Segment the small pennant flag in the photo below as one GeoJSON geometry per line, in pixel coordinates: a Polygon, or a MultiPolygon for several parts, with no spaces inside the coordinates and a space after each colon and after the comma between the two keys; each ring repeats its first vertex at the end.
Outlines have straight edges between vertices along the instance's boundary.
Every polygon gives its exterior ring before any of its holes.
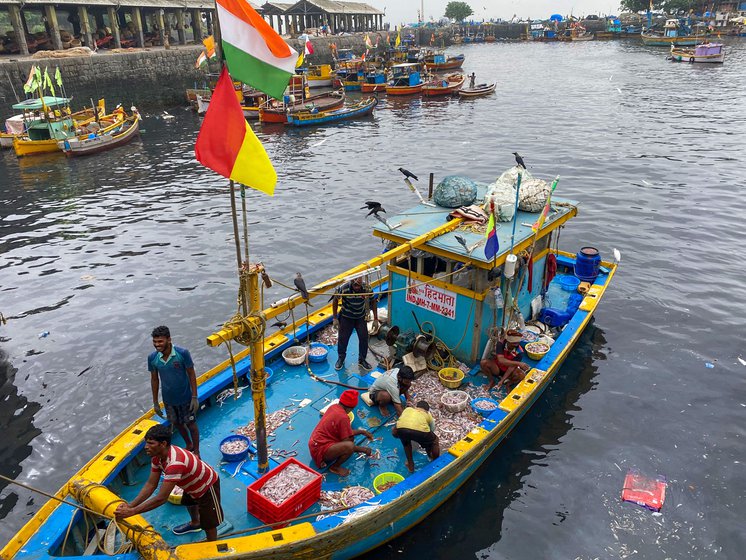
{"type": "Polygon", "coordinates": [[[40,85],[36,78],[36,70],[37,70],[36,66],[32,66],[29,73],[27,80],[23,87],[25,93],[30,93],[36,89],[40,85]]]}
{"type": "Polygon", "coordinates": [[[304,61],[304,52],[301,52],[298,57],[298,59],[295,66],[297,68],[301,67],[304,61]]]}
{"type": "Polygon", "coordinates": [[[310,40],[308,39],[307,38],[304,47],[304,51],[305,55],[310,55],[314,54],[314,49],[312,44],[310,40]]]}
{"type": "Polygon", "coordinates": [[[235,94],[232,81],[227,69],[223,68],[211,98],[210,104],[199,132],[195,146],[196,159],[205,166],[225,177],[273,196],[278,176],[263,146],[245,119],[241,107],[235,94]]]}
{"type": "Polygon", "coordinates": [[[204,45],[207,50],[207,57],[211,59],[216,57],[216,54],[214,37],[211,35],[204,39],[203,42],[204,45]]]}
{"type": "Polygon", "coordinates": [[[557,176],[553,182],[551,186],[550,191],[548,195],[546,203],[539,217],[536,222],[532,225],[532,229],[535,233],[539,231],[543,225],[549,213],[551,205],[551,198],[559,180],[559,176],[557,176]]]}
{"type": "Polygon", "coordinates": [[[490,205],[490,214],[488,223],[485,234],[487,238],[484,251],[486,259],[490,260],[494,259],[499,250],[499,243],[497,235],[497,230],[495,218],[495,214],[494,201],[490,205]]]}
{"type": "Polygon", "coordinates": [[[200,68],[208,64],[208,59],[206,54],[203,50],[203,52],[201,52],[197,59],[195,64],[195,68],[200,68]]]}
{"type": "Polygon", "coordinates": [[[56,96],[54,86],[51,78],[48,72],[48,68],[46,66],[45,69],[43,77],[43,82],[44,88],[48,89],[51,93],[53,97],[56,96]]]}
{"type": "Polygon", "coordinates": [[[400,31],[397,32],[397,36],[395,42],[395,47],[399,47],[401,43],[401,39],[400,32],[400,31]]]}
{"type": "Polygon", "coordinates": [[[373,45],[367,33],[365,36],[365,44],[368,49],[374,48],[373,47],[373,45]]]}
{"type": "Polygon", "coordinates": [[[54,77],[57,84],[60,89],[62,86],[62,80],[61,73],[59,67],[56,67],[54,77]]]}

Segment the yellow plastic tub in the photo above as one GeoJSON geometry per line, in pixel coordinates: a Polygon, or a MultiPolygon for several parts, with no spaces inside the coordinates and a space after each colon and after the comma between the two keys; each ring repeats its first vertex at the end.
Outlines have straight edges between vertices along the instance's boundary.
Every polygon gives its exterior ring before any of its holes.
{"type": "Polygon", "coordinates": [[[448,367],[440,370],[438,376],[442,385],[450,389],[457,389],[463,381],[464,377],[464,372],[457,368],[452,368],[448,367]]]}

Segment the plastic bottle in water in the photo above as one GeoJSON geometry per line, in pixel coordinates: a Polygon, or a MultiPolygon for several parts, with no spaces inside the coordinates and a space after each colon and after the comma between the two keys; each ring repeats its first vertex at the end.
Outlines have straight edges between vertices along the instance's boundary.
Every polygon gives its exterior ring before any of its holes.
{"type": "Polygon", "coordinates": [[[38,334],[38,338],[44,338],[48,336],[49,336],[50,332],[48,331],[44,331],[38,334]]]}
{"type": "Polygon", "coordinates": [[[500,287],[496,287],[494,291],[495,303],[497,309],[502,309],[503,307],[503,296],[500,287]]]}

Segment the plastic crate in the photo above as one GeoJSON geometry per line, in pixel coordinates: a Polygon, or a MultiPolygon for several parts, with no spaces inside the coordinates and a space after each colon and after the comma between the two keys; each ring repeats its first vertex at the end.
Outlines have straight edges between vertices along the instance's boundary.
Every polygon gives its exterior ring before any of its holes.
{"type": "Polygon", "coordinates": [[[263,476],[247,487],[247,511],[255,517],[265,523],[275,523],[294,518],[310,507],[320,498],[322,478],[321,474],[293,458],[290,458],[263,476]],[[315,478],[304,487],[280,505],[276,505],[258,492],[264,484],[291,464],[296,465],[314,474],[315,478]]]}

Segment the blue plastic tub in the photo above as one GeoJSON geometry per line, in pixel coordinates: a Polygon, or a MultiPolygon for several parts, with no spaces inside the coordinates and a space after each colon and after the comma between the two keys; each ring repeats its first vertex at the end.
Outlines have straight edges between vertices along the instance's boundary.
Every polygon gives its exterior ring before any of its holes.
{"type": "Polygon", "coordinates": [[[311,349],[316,348],[321,348],[324,350],[324,354],[317,355],[311,354],[309,351],[308,357],[309,361],[318,363],[326,361],[328,356],[329,348],[327,345],[319,342],[313,342],[310,346],[311,349]]]}
{"type": "Polygon", "coordinates": [[[562,275],[558,281],[562,289],[569,292],[576,292],[581,280],[575,276],[569,275],[562,275]]]}
{"type": "Polygon", "coordinates": [[[248,437],[238,434],[232,434],[223,439],[220,443],[219,448],[223,457],[223,461],[228,462],[239,462],[245,460],[248,455],[251,446],[251,442],[248,437]],[[238,453],[227,453],[222,450],[223,444],[232,441],[242,441],[246,443],[246,449],[238,453]]]}
{"type": "Polygon", "coordinates": [[[475,399],[471,401],[471,406],[474,411],[480,414],[485,417],[489,416],[493,412],[498,408],[499,404],[496,400],[484,397],[480,397],[475,399]],[[490,403],[494,405],[494,408],[490,409],[486,408],[483,408],[485,401],[490,403]],[[479,403],[483,406],[480,406],[476,403],[479,403]]]}
{"type": "Polygon", "coordinates": [[[265,366],[266,375],[265,384],[267,386],[271,384],[273,377],[273,369],[269,367],[265,366]]]}

